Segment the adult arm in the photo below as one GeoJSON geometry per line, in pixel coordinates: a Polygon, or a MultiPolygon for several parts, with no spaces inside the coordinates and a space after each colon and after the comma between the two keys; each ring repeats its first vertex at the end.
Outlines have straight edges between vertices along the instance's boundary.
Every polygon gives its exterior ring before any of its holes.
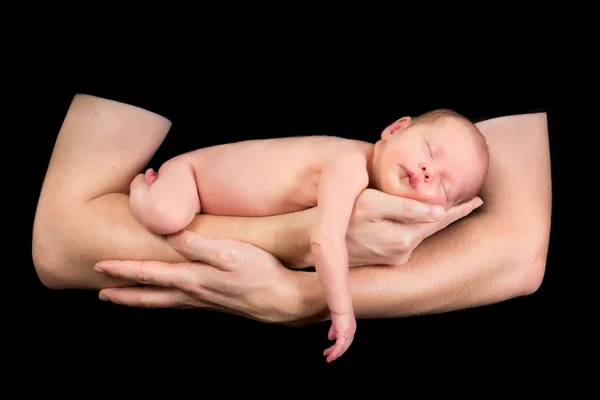
{"type": "MultiPolygon", "coordinates": [[[[398,267],[368,267],[351,269],[350,277],[357,317],[397,316],[442,311],[490,303],[534,292],[540,284],[544,273],[549,234],[551,195],[548,139],[545,113],[498,118],[480,123],[480,127],[488,139],[493,157],[489,176],[481,194],[485,204],[482,210],[431,237],[419,246],[408,263],[398,267]]],[[[76,96],[59,134],[39,200],[33,231],[33,260],[42,283],[53,288],[99,288],[127,284],[92,272],[93,264],[103,259],[150,260],[176,262],[185,260],[162,237],[151,235],[137,223],[130,213],[126,195],[130,180],[145,166],[168,132],[170,122],[156,114],[128,105],[90,96],[76,96]]],[[[310,247],[309,232],[315,221],[315,210],[311,209],[300,213],[257,219],[199,216],[189,228],[208,237],[226,237],[254,244],[284,259],[288,258],[300,265],[310,265],[310,247]]],[[[303,285],[305,313],[325,308],[324,298],[317,283],[303,285]]],[[[295,273],[305,281],[317,278],[309,273],[295,273]]],[[[382,253],[375,245],[374,252],[382,253]]]]}
{"type": "MultiPolygon", "coordinates": [[[[383,219],[394,217],[392,204],[403,204],[402,199],[369,190],[357,202],[352,216],[369,215],[370,223],[349,224],[364,227],[348,233],[354,240],[367,243],[362,248],[366,259],[372,258],[368,250],[377,251],[383,260],[392,260],[394,254],[399,254],[402,265],[351,268],[349,274],[356,318],[393,317],[442,312],[493,303],[535,292],[542,282],[549,242],[551,202],[550,171],[546,116],[542,113],[498,118],[481,123],[480,127],[488,139],[492,156],[488,179],[480,194],[485,204],[467,218],[462,218],[480,205],[477,199],[449,210],[439,222],[410,224],[401,224],[383,219]],[[395,233],[404,236],[395,242],[378,239],[378,235],[389,236],[395,233]],[[409,252],[425,238],[407,262],[403,253],[409,252]]],[[[101,291],[101,297],[119,304],[152,307],[206,307],[247,316],[269,322],[304,324],[329,317],[322,288],[315,273],[291,271],[283,267],[269,254],[247,244],[225,240],[209,241],[188,231],[172,239],[175,248],[192,259],[207,262],[178,264],[142,263],[131,261],[108,261],[98,264],[107,275],[134,279],[155,287],[111,289],[101,291]]]]}
{"type": "MultiPolygon", "coordinates": [[[[71,288],[96,289],[105,287],[129,285],[129,281],[117,280],[93,273],[93,267],[99,260],[110,259],[155,260],[169,262],[187,261],[167,243],[164,237],[152,234],[140,225],[129,210],[128,195],[130,182],[146,165],[168,134],[171,124],[168,119],[147,110],[123,103],[93,96],[79,94],[73,99],[57,138],[40,194],[33,227],[32,253],[34,265],[40,279],[47,287],[57,289],[71,288]]],[[[294,254],[304,254],[304,249],[296,250],[296,234],[307,238],[308,226],[313,220],[300,213],[259,219],[204,216],[198,216],[188,229],[210,237],[235,239],[253,244],[283,258],[292,265],[295,261],[294,254]]]]}
{"type": "MultiPolygon", "coordinates": [[[[393,267],[377,266],[350,269],[350,282],[357,318],[393,317],[442,312],[494,303],[533,293],[540,287],[544,275],[549,242],[551,213],[551,185],[549,143],[546,113],[536,113],[495,118],[477,124],[488,141],[491,157],[489,174],[480,194],[483,204],[477,211],[424,240],[412,253],[410,260],[405,264],[393,267]]],[[[307,285],[305,302],[315,310],[324,309],[323,296],[319,285],[307,285]]]]}

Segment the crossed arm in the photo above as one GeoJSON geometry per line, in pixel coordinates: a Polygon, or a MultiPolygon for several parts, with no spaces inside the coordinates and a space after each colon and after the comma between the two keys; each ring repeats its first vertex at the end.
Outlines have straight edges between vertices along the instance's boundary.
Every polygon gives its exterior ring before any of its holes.
{"type": "MultiPolygon", "coordinates": [[[[551,197],[549,151],[545,113],[497,118],[477,124],[488,140],[492,157],[489,175],[480,195],[484,202],[479,211],[425,240],[414,252],[409,263],[396,267],[371,266],[349,269],[349,281],[357,318],[388,317],[439,312],[491,303],[532,293],[540,286],[544,274],[550,227],[551,197]]],[[[42,189],[35,218],[33,236],[33,260],[40,280],[49,288],[102,288],[129,284],[93,272],[93,265],[100,260],[110,259],[155,260],[171,262],[185,261],[184,257],[170,246],[163,237],[149,233],[132,217],[127,196],[130,181],[148,162],[168,133],[170,122],[163,117],[133,106],[91,96],[77,95],[73,102],[58,136],[42,189]]],[[[198,215],[188,228],[208,237],[240,240],[264,249],[289,264],[304,264],[310,256],[310,234],[317,210],[312,209],[296,213],[263,218],[241,218],[198,215]]],[[[317,301],[325,301],[320,285],[312,285],[310,294],[317,301]]]]}

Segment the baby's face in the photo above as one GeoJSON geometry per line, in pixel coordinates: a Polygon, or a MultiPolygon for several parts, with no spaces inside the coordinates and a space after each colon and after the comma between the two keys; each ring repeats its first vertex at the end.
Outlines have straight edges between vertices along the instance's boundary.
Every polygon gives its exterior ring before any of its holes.
{"type": "Polygon", "coordinates": [[[382,139],[377,146],[374,170],[379,188],[387,193],[428,203],[438,204],[447,209],[462,199],[469,197],[476,193],[484,178],[485,171],[478,146],[467,126],[460,121],[450,119],[432,124],[422,124],[410,125],[410,118],[405,117],[392,124],[382,132],[382,139]]]}

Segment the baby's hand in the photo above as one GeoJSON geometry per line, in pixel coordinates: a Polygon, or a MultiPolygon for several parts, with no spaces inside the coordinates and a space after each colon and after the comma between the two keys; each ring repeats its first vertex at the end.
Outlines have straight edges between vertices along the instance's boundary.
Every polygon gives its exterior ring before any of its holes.
{"type": "Polygon", "coordinates": [[[329,363],[343,355],[350,346],[353,340],[356,330],[356,320],[353,313],[345,314],[339,314],[331,313],[332,324],[328,334],[328,340],[336,340],[336,343],[332,346],[324,351],[323,355],[327,357],[326,361],[329,363]]]}

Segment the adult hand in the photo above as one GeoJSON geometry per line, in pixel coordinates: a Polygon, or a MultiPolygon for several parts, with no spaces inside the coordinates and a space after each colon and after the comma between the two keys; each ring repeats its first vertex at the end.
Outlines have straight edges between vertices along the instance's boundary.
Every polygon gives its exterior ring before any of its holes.
{"type": "Polygon", "coordinates": [[[144,286],[102,289],[99,294],[101,299],[128,306],[158,308],[205,308],[240,315],[260,321],[293,324],[312,317],[321,310],[310,310],[302,299],[306,285],[315,285],[314,274],[286,269],[272,254],[249,244],[225,239],[210,239],[188,231],[168,237],[173,247],[189,259],[199,261],[174,264],[151,261],[130,261],[114,260],[97,262],[94,271],[137,282],[144,286]]]}
{"type": "Polygon", "coordinates": [[[373,189],[365,189],[357,199],[348,229],[346,238],[349,255],[349,261],[352,266],[370,265],[397,265],[407,263],[412,252],[423,240],[454,222],[466,216],[482,204],[481,199],[476,197],[470,201],[454,207],[446,211],[440,206],[429,205],[413,200],[390,195],[373,189]]]}

